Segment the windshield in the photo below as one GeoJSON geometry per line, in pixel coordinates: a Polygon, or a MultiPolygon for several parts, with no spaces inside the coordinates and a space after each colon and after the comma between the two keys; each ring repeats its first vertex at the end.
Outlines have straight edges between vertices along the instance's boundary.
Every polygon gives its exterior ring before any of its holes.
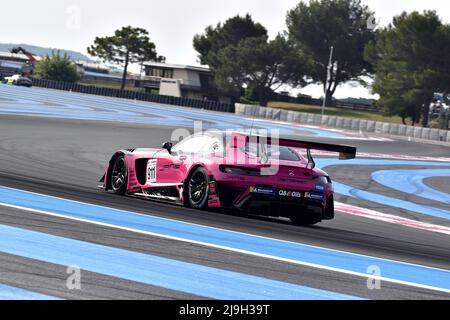
{"type": "Polygon", "coordinates": [[[252,157],[266,157],[269,159],[276,159],[284,161],[299,161],[301,160],[297,153],[291,148],[283,146],[275,146],[259,143],[248,143],[245,147],[241,148],[241,151],[252,157]]]}
{"type": "MultiPolygon", "coordinates": [[[[230,137],[222,133],[200,133],[191,136],[183,140],[174,147],[172,151],[178,154],[218,153],[222,153],[225,157],[225,147],[229,142],[230,137]]],[[[263,158],[267,157],[267,160],[274,159],[285,161],[300,161],[301,159],[297,152],[293,148],[282,146],[274,146],[263,143],[250,142],[244,147],[240,148],[241,151],[250,157],[259,158],[263,158]]]]}
{"type": "Polygon", "coordinates": [[[194,135],[189,137],[185,139],[179,143],[172,149],[174,152],[184,154],[191,153],[193,154],[200,153],[223,152],[224,148],[224,144],[222,140],[223,140],[221,136],[201,134],[197,134],[199,135],[194,135]]]}

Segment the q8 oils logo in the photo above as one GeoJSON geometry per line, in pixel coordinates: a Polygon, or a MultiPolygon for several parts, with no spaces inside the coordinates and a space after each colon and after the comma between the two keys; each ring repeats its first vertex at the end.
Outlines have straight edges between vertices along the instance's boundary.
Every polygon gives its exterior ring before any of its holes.
{"type": "Polygon", "coordinates": [[[303,195],[299,192],[295,191],[279,190],[279,196],[293,198],[301,198],[302,196],[303,195]]]}

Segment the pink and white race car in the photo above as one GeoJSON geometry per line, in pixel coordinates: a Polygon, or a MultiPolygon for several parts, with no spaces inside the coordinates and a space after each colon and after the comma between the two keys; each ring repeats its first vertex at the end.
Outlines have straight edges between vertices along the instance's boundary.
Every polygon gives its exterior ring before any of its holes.
{"type": "Polygon", "coordinates": [[[334,199],[332,182],[328,174],[317,168],[311,155],[311,149],[338,152],[341,159],[353,159],[356,155],[356,147],[281,139],[276,139],[236,132],[230,133],[215,131],[199,133],[189,136],[174,146],[171,142],[164,143],[162,149],[136,149],[120,150],[113,155],[100,182],[102,189],[121,195],[127,195],[160,201],[170,202],[198,209],[217,208],[227,208],[239,210],[254,214],[276,217],[289,217],[294,224],[310,225],[334,218],[334,199]],[[306,158],[302,155],[306,148],[306,158]]]}

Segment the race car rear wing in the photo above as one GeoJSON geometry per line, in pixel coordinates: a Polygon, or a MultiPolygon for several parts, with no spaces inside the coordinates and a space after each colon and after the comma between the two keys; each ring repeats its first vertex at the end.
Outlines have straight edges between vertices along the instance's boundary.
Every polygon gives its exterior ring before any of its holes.
{"type": "Polygon", "coordinates": [[[271,137],[267,137],[238,133],[233,133],[231,136],[231,147],[234,148],[247,145],[250,141],[254,142],[258,142],[264,143],[268,145],[272,145],[272,139],[276,145],[295,148],[306,149],[309,162],[311,163],[313,167],[315,166],[314,161],[311,154],[311,150],[316,150],[334,152],[339,153],[339,160],[348,160],[356,158],[356,147],[349,146],[343,145],[339,145],[307,141],[284,139],[273,139],[271,137]]]}

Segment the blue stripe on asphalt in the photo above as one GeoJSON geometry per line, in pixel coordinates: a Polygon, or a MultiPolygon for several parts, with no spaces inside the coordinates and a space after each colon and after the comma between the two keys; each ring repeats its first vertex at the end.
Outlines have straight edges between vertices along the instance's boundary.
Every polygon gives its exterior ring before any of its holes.
{"type": "MultiPolygon", "coordinates": [[[[335,193],[347,196],[377,203],[390,207],[399,208],[418,213],[445,219],[450,219],[450,211],[426,205],[417,204],[415,203],[362,190],[346,184],[340,183],[335,181],[334,184],[335,193]]],[[[390,160],[368,159],[356,159],[343,162],[336,159],[317,159],[316,163],[319,167],[324,168],[331,166],[349,165],[394,166],[416,166],[429,167],[431,166],[450,167],[450,163],[446,162],[409,161],[401,160],[390,160]]]]}
{"type": "Polygon", "coordinates": [[[373,172],[372,175],[372,179],[385,186],[399,191],[408,193],[413,195],[443,203],[450,204],[450,194],[436,190],[428,186],[424,183],[424,179],[436,177],[450,177],[450,169],[422,169],[420,170],[389,170],[373,172]]]}
{"type": "MultiPolygon", "coordinates": [[[[76,266],[83,270],[155,286],[215,299],[240,300],[272,300],[276,299],[289,300],[323,300],[327,299],[346,300],[359,299],[355,297],[263,278],[159,257],[90,243],[7,226],[0,224],[0,251],[19,256],[64,266],[76,266]]],[[[81,272],[81,284],[83,276],[81,272]]]]}
{"type": "Polygon", "coordinates": [[[98,206],[2,187],[0,187],[0,204],[16,206],[53,213],[65,217],[105,224],[169,237],[241,251],[297,263],[327,268],[331,270],[356,273],[362,275],[367,274],[368,267],[377,266],[382,270],[382,277],[399,282],[406,282],[423,286],[428,286],[445,290],[450,290],[450,271],[388,260],[328,249],[318,247],[257,236],[183,222],[98,206]]]}
{"type": "Polygon", "coordinates": [[[252,118],[245,117],[227,113],[210,112],[191,108],[187,108],[126,100],[118,100],[106,97],[40,89],[19,88],[0,85],[0,91],[2,95],[15,100],[14,102],[8,101],[2,102],[0,99],[0,114],[17,114],[55,118],[140,123],[154,124],[170,126],[192,126],[193,121],[204,121],[204,129],[212,128],[225,130],[249,128],[278,129],[281,134],[296,135],[312,134],[313,136],[340,139],[346,136],[342,134],[325,130],[299,127],[294,129],[290,124],[274,123],[263,119],[263,124],[255,123],[252,118]]]}
{"type": "Polygon", "coordinates": [[[59,300],[59,298],[54,297],[38,293],[23,289],[9,286],[7,285],[0,284],[0,300],[59,300]]]}

